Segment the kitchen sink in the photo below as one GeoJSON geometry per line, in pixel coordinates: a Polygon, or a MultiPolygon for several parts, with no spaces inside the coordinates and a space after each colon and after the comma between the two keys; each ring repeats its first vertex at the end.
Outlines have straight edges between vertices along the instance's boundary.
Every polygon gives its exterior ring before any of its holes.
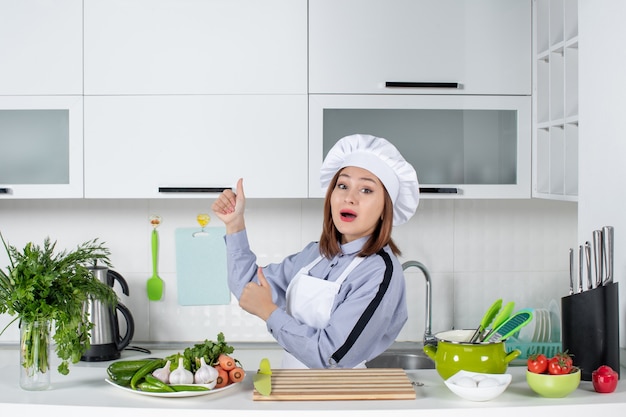
{"type": "Polygon", "coordinates": [[[399,368],[407,370],[422,369],[434,369],[435,367],[434,361],[430,358],[422,351],[414,351],[410,352],[389,350],[384,352],[377,357],[365,363],[367,368],[399,368]]]}

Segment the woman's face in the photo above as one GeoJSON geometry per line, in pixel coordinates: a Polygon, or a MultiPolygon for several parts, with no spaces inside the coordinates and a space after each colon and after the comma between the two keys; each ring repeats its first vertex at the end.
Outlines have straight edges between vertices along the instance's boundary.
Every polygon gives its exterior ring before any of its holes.
{"type": "Polygon", "coordinates": [[[342,169],[336,185],[331,194],[330,201],[332,218],[335,226],[342,235],[342,243],[346,243],[362,237],[369,236],[374,232],[383,212],[385,197],[385,188],[377,177],[366,169],[350,166],[342,169]]]}

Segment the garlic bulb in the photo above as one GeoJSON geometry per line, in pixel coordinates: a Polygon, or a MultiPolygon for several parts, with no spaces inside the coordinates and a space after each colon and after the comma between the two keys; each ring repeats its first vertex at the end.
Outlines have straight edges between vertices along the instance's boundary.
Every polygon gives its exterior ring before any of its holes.
{"type": "Polygon", "coordinates": [[[193,384],[193,380],[194,380],[192,372],[184,368],[183,358],[179,356],[179,363],[177,368],[170,373],[169,379],[171,384],[193,384]]]}
{"type": "Polygon", "coordinates": [[[171,361],[169,359],[164,366],[163,368],[156,369],[156,370],[152,372],[152,375],[167,385],[169,382],[171,370],[170,372],[171,361]]]}
{"type": "Polygon", "coordinates": [[[217,369],[213,367],[206,364],[204,357],[200,357],[201,366],[197,370],[194,376],[194,382],[197,384],[208,384],[210,389],[213,389],[217,383],[218,373],[217,369]]]}

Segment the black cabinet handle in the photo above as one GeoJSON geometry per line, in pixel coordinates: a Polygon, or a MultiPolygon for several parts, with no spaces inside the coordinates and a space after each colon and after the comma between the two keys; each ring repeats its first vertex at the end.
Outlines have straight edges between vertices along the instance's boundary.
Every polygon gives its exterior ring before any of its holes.
{"type": "Polygon", "coordinates": [[[227,189],[231,189],[231,187],[159,187],[158,191],[162,193],[220,193],[227,189]]]}
{"type": "Polygon", "coordinates": [[[385,84],[386,87],[416,88],[444,88],[455,89],[459,88],[459,83],[451,82],[411,82],[391,81],[387,81],[385,84]]]}
{"type": "Polygon", "coordinates": [[[0,194],[12,194],[12,192],[11,188],[0,188],[0,194]]]}
{"type": "Polygon", "coordinates": [[[438,188],[420,187],[420,192],[423,193],[437,193],[454,194],[458,193],[458,189],[456,188],[438,188]]]}

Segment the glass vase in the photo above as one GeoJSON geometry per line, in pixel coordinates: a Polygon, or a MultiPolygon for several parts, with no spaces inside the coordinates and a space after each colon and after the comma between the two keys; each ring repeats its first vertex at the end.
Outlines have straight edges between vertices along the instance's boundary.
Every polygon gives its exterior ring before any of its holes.
{"type": "Polygon", "coordinates": [[[51,334],[51,321],[43,320],[41,321],[22,321],[20,327],[20,387],[25,390],[38,391],[50,388],[50,356],[51,334]]]}

